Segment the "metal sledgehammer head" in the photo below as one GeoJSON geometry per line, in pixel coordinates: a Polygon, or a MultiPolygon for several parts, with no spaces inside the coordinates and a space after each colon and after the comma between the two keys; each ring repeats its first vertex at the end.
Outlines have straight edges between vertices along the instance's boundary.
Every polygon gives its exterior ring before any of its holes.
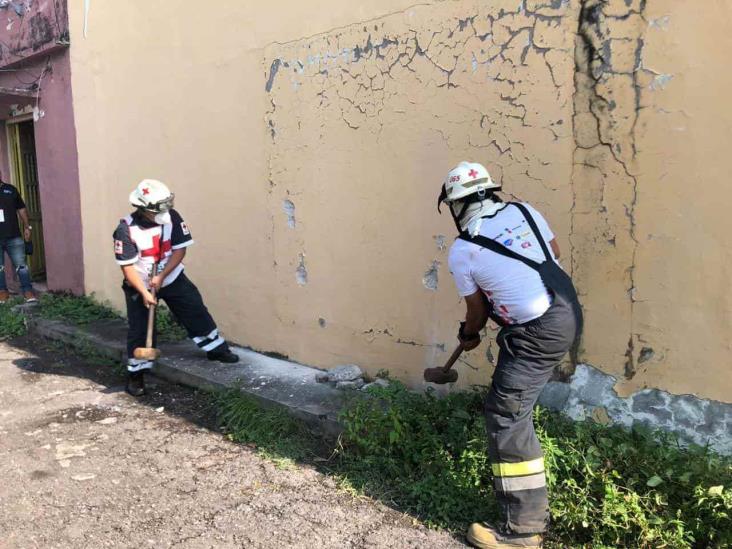
{"type": "Polygon", "coordinates": [[[461,354],[463,350],[462,343],[455,350],[444,366],[440,368],[426,368],[423,375],[425,381],[430,383],[441,384],[454,383],[458,378],[458,371],[450,370],[461,354]]]}
{"type": "Polygon", "coordinates": [[[160,357],[160,350],[156,348],[148,347],[139,347],[135,348],[133,354],[134,358],[141,360],[155,360],[160,357]]]}
{"type": "Polygon", "coordinates": [[[437,384],[444,384],[456,382],[458,378],[458,372],[454,370],[445,371],[440,367],[436,368],[429,368],[424,370],[424,381],[437,384]]]}

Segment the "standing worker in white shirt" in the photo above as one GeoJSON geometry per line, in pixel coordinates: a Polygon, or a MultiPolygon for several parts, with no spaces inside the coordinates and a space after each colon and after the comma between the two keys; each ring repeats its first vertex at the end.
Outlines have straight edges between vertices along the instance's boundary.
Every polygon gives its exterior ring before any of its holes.
{"type": "Polygon", "coordinates": [[[490,458],[496,495],[501,513],[501,523],[492,526],[482,523],[471,524],[467,536],[468,542],[481,549],[538,548],[550,517],[542,451],[533,426],[533,408],[541,391],[558,365],[580,335],[582,326],[582,313],[572,281],[557,263],[560,253],[555,237],[542,215],[528,204],[504,202],[494,193],[502,187],[493,182],[485,167],[476,163],[462,162],[447,175],[438,202],[449,206],[459,234],[449,252],[449,265],[460,295],[465,299],[467,311],[458,336],[465,350],[475,349],[481,341],[479,334],[490,317],[502,327],[496,339],[500,352],[485,406],[490,458]]]}

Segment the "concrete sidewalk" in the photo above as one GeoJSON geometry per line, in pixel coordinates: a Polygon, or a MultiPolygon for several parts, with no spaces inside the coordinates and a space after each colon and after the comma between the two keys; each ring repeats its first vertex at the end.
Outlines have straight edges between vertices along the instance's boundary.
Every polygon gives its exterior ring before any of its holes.
{"type": "MultiPolygon", "coordinates": [[[[341,431],[338,415],[344,404],[347,393],[329,384],[316,382],[316,374],[323,374],[321,370],[285,360],[277,359],[233,345],[232,349],[241,359],[238,364],[223,364],[211,361],[189,341],[172,343],[160,343],[162,354],[153,371],[156,376],[177,383],[204,390],[213,390],[227,388],[238,388],[244,393],[257,399],[263,406],[280,407],[287,409],[292,415],[304,421],[313,432],[328,438],[336,438],[341,431]]],[[[78,326],[56,320],[45,319],[33,313],[34,307],[21,306],[31,334],[62,342],[81,351],[92,351],[115,360],[123,361],[125,355],[126,323],[122,320],[103,320],[84,326],[78,326]]]]}

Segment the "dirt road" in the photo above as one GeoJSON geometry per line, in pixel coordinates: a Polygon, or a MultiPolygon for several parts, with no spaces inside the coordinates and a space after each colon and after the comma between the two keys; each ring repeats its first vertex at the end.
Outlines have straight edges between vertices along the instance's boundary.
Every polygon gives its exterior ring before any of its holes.
{"type": "Polygon", "coordinates": [[[344,548],[357,547],[400,548],[465,547],[445,532],[431,531],[381,503],[352,496],[337,488],[333,480],[305,465],[281,469],[248,447],[231,443],[217,431],[205,399],[187,389],[159,382],[149,395],[137,401],[123,392],[122,377],[107,365],[102,367],[42,342],[24,338],[14,346],[0,342],[0,548],[100,548],[104,547],[199,548],[344,548]]]}

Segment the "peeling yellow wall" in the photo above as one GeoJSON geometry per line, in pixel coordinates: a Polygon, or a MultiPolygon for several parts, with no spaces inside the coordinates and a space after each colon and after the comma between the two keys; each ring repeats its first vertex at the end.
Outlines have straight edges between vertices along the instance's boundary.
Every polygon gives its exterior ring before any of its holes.
{"type": "MultiPolygon", "coordinates": [[[[455,230],[448,215],[436,216],[435,201],[444,173],[463,158],[483,162],[510,195],[530,202],[546,214],[564,250],[565,264],[577,281],[588,319],[580,359],[625,379],[619,389],[627,393],[645,385],[729,401],[732,383],[726,374],[730,305],[724,285],[732,258],[725,245],[724,146],[732,118],[724,98],[731,9],[716,1],[703,11],[681,2],[519,0],[405,2],[385,0],[350,6],[330,1],[296,2],[281,0],[253,5],[231,3],[206,11],[181,9],[176,2],[91,4],[86,39],[81,2],[70,5],[72,70],[81,177],[87,288],[121,306],[120,276],[111,256],[110,236],[130,188],[144,176],[168,181],[198,243],[189,251],[188,272],[199,285],[224,332],[232,340],[323,367],[354,361],[373,373],[383,368],[416,385],[424,368],[445,361],[455,343],[454,334],[463,309],[446,268],[446,254],[455,230]]],[[[495,348],[481,347],[461,364],[461,386],[488,381],[495,348]]]]}

